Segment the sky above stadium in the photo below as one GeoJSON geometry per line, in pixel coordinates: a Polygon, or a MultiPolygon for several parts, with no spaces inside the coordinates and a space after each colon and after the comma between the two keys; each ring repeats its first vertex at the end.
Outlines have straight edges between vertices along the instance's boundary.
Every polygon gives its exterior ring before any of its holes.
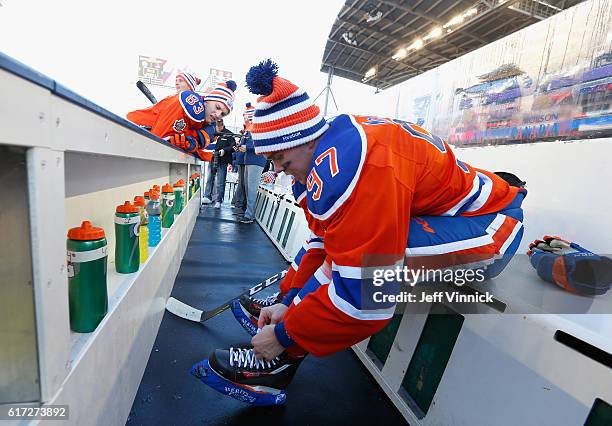
{"type": "MultiPolygon", "coordinates": [[[[138,56],[142,55],[166,59],[175,64],[188,66],[192,70],[201,70],[199,77],[205,81],[210,68],[231,70],[238,86],[235,112],[230,117],[230,124],[241,124],[241,114],[245,102],[256,100],[245,86],[244,77],[250,66],[266,58],[273,58],[279,65],[279,74],[306,89],[313,99],[325,88],[327,76],[319,71],[327,36],[344,0],[280,1],[267,0],[247,1],[232,0],[216,1],[186,1],[122,0],[90,1],[2,0],[0,11],[0,51],[47,75],[103,107],[123,116],[127,111],[146,106],[148,102],[135,86],[138,76],[138,56]]],[[[335,77],[331,86],[340,112],[385,115],[394,115],[396,94],[393,88],[376,94],[372,87],[335,77]]],[[[336,110],[330,98],[329,111],[334,114],[336,110]]],[[[152,88],[157,97],[166,93],[152,88]]],[[[316,101],[322,108],[324,95],[316,101]]]]}

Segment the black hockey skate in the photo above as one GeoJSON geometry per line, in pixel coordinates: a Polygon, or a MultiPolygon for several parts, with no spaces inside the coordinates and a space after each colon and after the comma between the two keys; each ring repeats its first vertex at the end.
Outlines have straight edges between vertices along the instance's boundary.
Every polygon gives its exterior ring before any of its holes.
{"type": "Polygon", "coordinates": [[[192,374],[214,389],[241,401],[258,406],[283,405],[286,401],[286,395],[284,389],[288,386],[304,357],[294,358],[284,353],[270,361],[257,360],[252,349],[230,347],[229,349],[218,349],[211,353],[210,358],[194,365],[191,370],[192,374]]]}
{"type": "Polygon", "coordinates": [[[231,308],[232,312],[237,320],[250,335],[254,336],[257,332],[257,326],[258,320],[261,310],[266,307],[282,302],[282,296],[280,292],[278,292],[265,298],[255,298],[244,295],[239,299],[233,302],[231,308]]]}

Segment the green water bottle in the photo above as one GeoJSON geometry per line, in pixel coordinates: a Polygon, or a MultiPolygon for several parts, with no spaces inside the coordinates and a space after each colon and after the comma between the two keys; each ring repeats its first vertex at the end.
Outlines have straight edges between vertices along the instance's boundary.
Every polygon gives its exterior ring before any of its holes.
{"type": "Polygon", "coordinates": [[[127,200],[123,205],[117,206],[115,217],[115,238],[116,242],[115,251],[115,259],[116,271],[120,273],[131,273],[136,272],[139,268],[140,259],[139,250],[139,235],[140,215],[138,207],[133,205],[127,200]]]}
{"type": "Polygon", "coordinates": [[[73,331],[81,333],[93,332],[106,314],[108,307],[107,284],[107,243],[103,228],[93,227],[89,221],[83,221],[80,227],[73,228],[68,231],[67,248],[67,266],[69,290],[69,308],[70,326],[73,331]]]}
{"type": "Polygon", "coordinates": [[[170,228],[174,221],[174,199],[175,197],[173,187],[169,184],[165,184],[162,188],[162,228],[170,228]]]}
{"type": "Polygon", "coordinates": [[[175,201],[174,206],[176,216],[177,215],[181,213],[184,207],[184,199],[183,194],[184,180],[181,179],[174,184],[173,187],[175,197],[175,201]]]}

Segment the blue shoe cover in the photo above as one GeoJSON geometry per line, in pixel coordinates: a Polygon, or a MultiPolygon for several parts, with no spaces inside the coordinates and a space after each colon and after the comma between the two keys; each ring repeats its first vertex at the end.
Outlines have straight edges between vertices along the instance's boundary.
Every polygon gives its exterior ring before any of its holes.
{"type": "Polygon", "coordinates": [[[252,322],[256,319],[252,315],[243,309],[238,299],[237,299],[232,302],[231,306],[231,310],[234,316],[241,326],[252,336],[257,335],[257,325],[252,322]]]}
{"type": "Polygon", "coordinates": [[[284,391],[278,391],[274,394],[268,392],[255,390],[249,386],[237,384],[226,379],[213,370],[209,365],[208,358],[192,366],[191,370],[191,374],[200,379],[207,385],[221,393],[229,396],[240,401],[245,402],[254,406],[272,406],[285,404],[286,400],[286,395],[284,391]]]}

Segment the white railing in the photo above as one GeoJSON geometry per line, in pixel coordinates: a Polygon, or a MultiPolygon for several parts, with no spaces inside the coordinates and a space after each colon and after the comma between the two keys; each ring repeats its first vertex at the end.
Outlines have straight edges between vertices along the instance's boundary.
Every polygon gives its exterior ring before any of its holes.
{"type": "Polygon", "coordinates": [[[257,197],[255,211],[255,218],[264,231],[286,260],[291,262],[309,235],[305,216],[302,210],[294,201],[291,193],[285,192],[277,193],[263,186],[260,186],[257,197]]]}

